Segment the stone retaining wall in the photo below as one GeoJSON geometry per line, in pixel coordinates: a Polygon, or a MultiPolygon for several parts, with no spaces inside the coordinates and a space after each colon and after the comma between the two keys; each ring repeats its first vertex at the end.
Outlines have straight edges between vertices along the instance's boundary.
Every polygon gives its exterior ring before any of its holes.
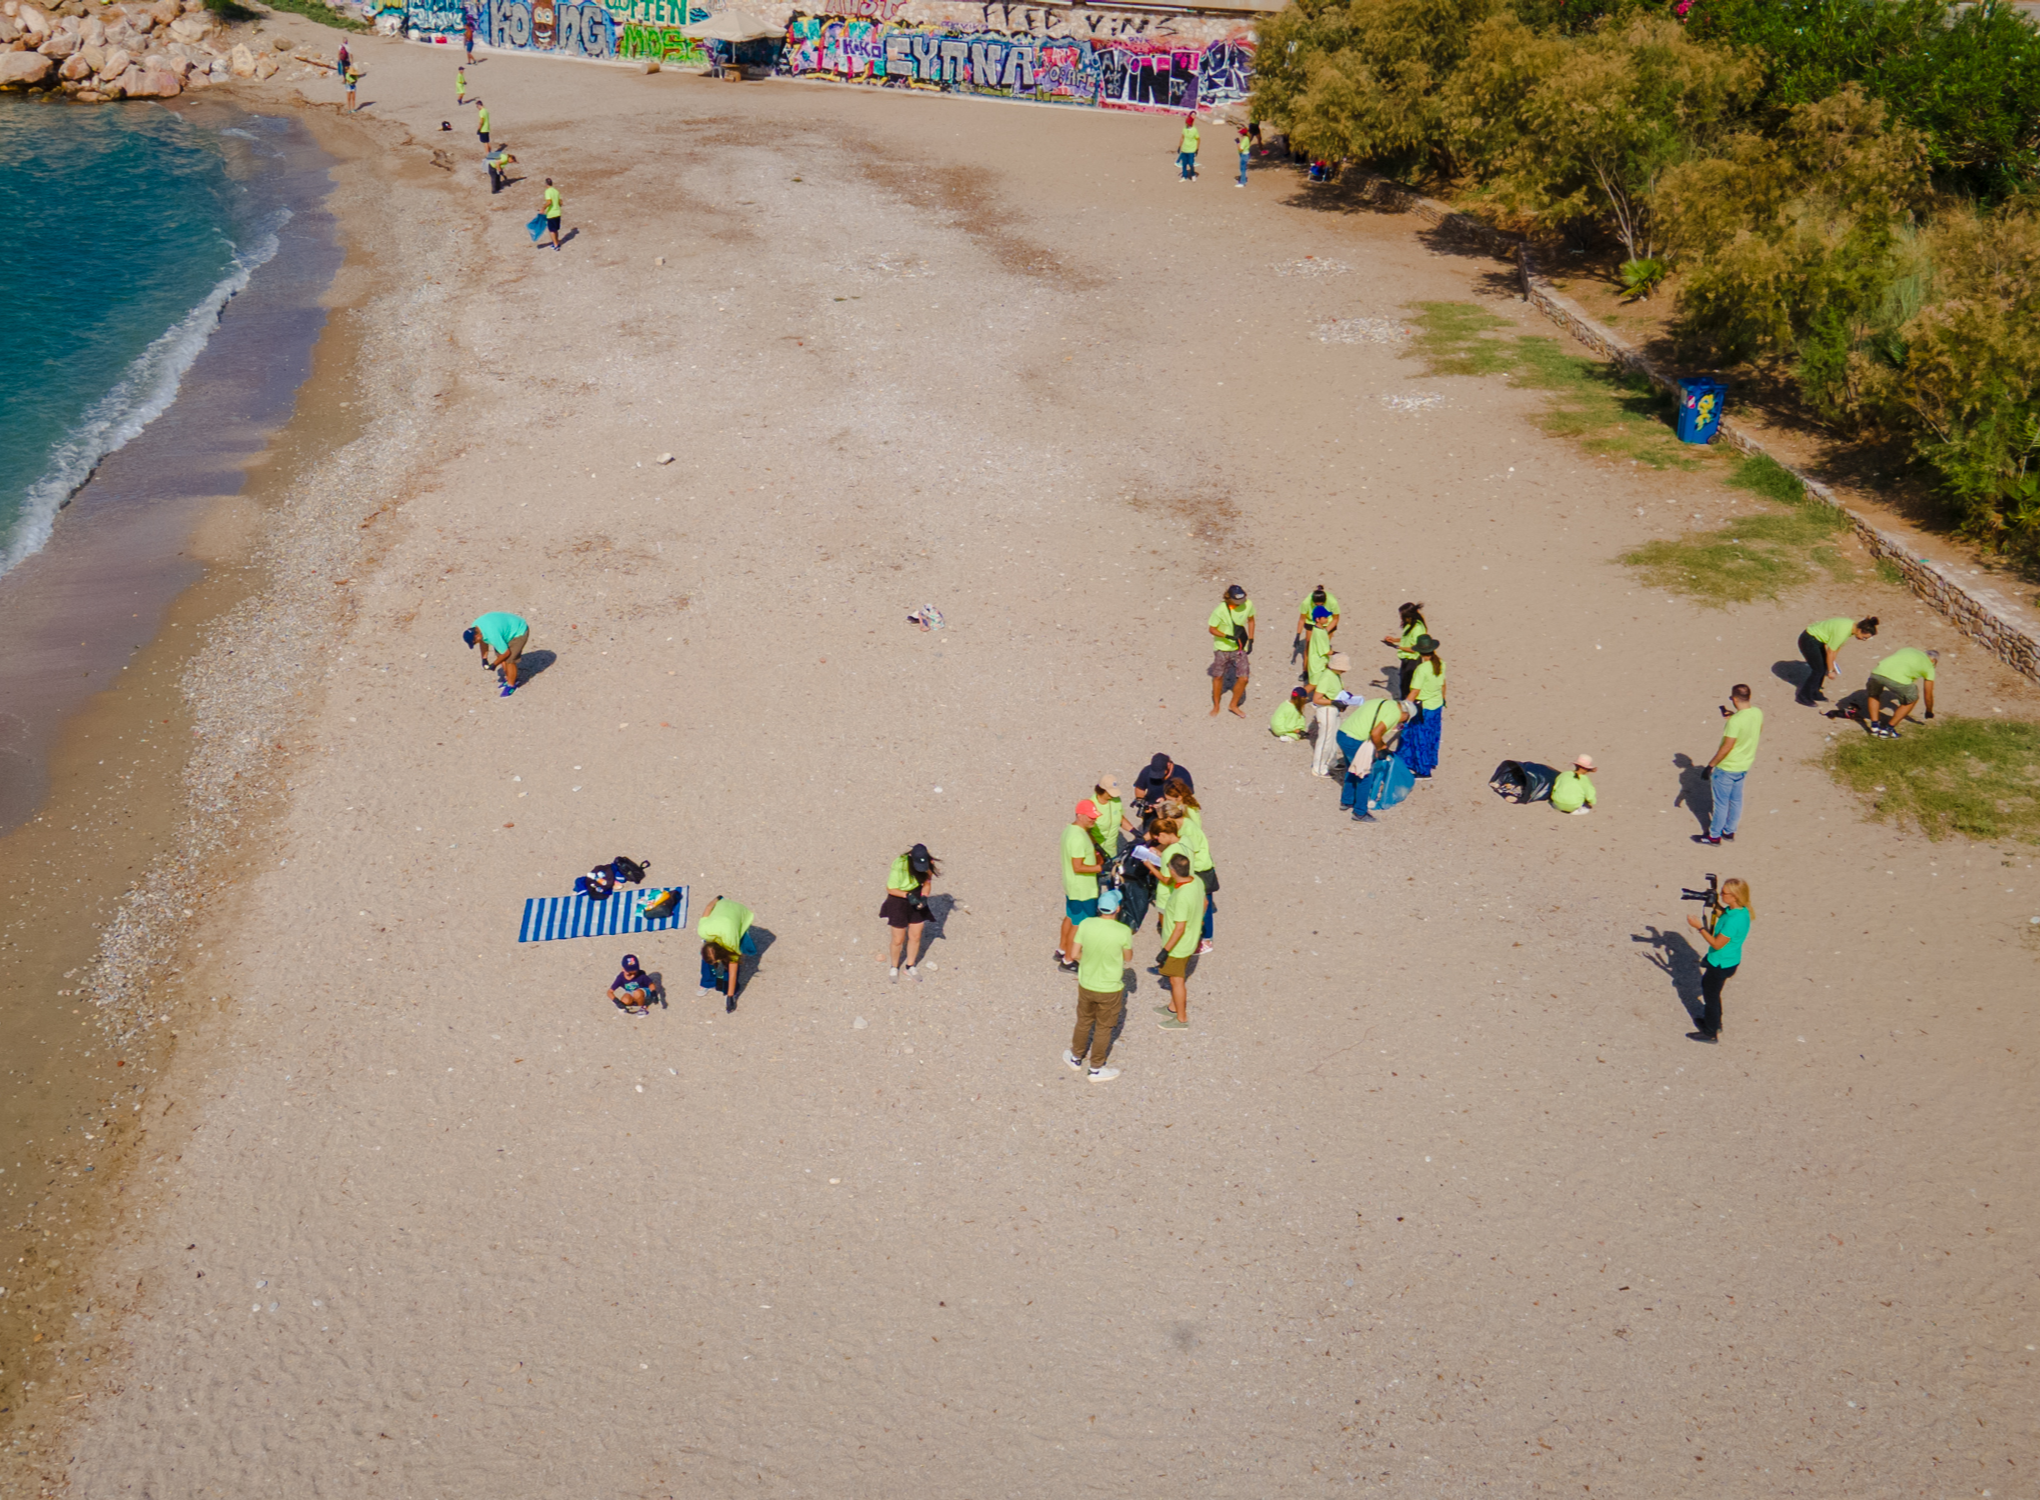
{"type": "MultiPolygon", "coordinates": [[[[2015,608],[1994,592],[1959,582],[1945,565],[1919,555],[1905,536],[1879,529],[1840,501],[1828,486],[1791,467],[1732,419],[1723,418],[1719,432],[1741,452],[1773,459],[1802,485],[1806,494],[1841,513],[1872,555],[1895,565],[1912,591],[1942,613],[1960,631],[2025,676],[2040,681],[2040,639],[2017,620],[2015,608]]],[[[1484,245],[1517,264],[1525,298],[1577,340],[1676,396],[1678,382],[1658,369],[1636,347],[1586,313],[1537,272],[1529,245],[1472,217],[1376,175],[1362,173],[1373,198],[1420,217],[1449,236],[1484,245]]]]}

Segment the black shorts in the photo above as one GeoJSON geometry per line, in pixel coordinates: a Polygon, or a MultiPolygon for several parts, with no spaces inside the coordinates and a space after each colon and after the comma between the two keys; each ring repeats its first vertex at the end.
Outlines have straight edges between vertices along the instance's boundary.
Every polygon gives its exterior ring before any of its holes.
{"type": "Polygon", "coordinates": [[[559,232],[561,222],[561,218],[556,216],[546,218],[548,230],[555,235],[559,232]]]}
{"type": "Polygon", "coordinates": [[[482,130],[478,135],[479,141],[486,146],[490,140],[490,133],[482,130]]]}
{"type": "Polygon", "coordinates": [[[881,907],[879,915],[890,927],[903,930],[914,924],[923,923],[928,919],[928,911],[917,907],[909,896],[889,892],[881,907]]]}

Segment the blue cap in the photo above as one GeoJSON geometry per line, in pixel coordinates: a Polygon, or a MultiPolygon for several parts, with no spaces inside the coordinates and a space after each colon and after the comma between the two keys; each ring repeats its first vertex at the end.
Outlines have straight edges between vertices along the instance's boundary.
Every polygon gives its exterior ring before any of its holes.
{"type": "Polygon", "coordinates": [[[1121,893],[1115,889],[1106,889],[1099,894],[1098,901],[1098,910],[1101,915],[1109,914],[1117,910],[1121,903],[1121,893]]]}

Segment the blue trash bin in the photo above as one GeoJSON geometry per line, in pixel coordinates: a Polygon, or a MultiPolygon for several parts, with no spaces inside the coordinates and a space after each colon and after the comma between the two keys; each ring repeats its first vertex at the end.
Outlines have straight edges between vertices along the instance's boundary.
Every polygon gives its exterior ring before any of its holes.
{"type": "Polygon", "coordinates": [[[1676,432],[1679,440],[1686,443],[1704,444],[1713,442],[1718,431],[1728,386],[1722,381],[1703,378],[1681,380],[1676,432]]]}

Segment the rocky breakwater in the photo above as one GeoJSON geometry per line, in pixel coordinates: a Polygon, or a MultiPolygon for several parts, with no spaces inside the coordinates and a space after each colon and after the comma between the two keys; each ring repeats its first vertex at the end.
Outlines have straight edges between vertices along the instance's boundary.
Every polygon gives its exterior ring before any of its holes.
{"type": "MultiPolygon", "coordinates": [[[[279,70],[291,44],[276,38],[259,50],[233,38],[205,8],[204,0],[155,0],[151,3],[103,4],[67,0],[47,10],[33,0],[0,0],[0,89],[48,90],[87,104],[129,98],[165,98],[243,78],[268,79],[279,70]]],[[[324,62],[309,56],[299,61],[324,62]]]]}

